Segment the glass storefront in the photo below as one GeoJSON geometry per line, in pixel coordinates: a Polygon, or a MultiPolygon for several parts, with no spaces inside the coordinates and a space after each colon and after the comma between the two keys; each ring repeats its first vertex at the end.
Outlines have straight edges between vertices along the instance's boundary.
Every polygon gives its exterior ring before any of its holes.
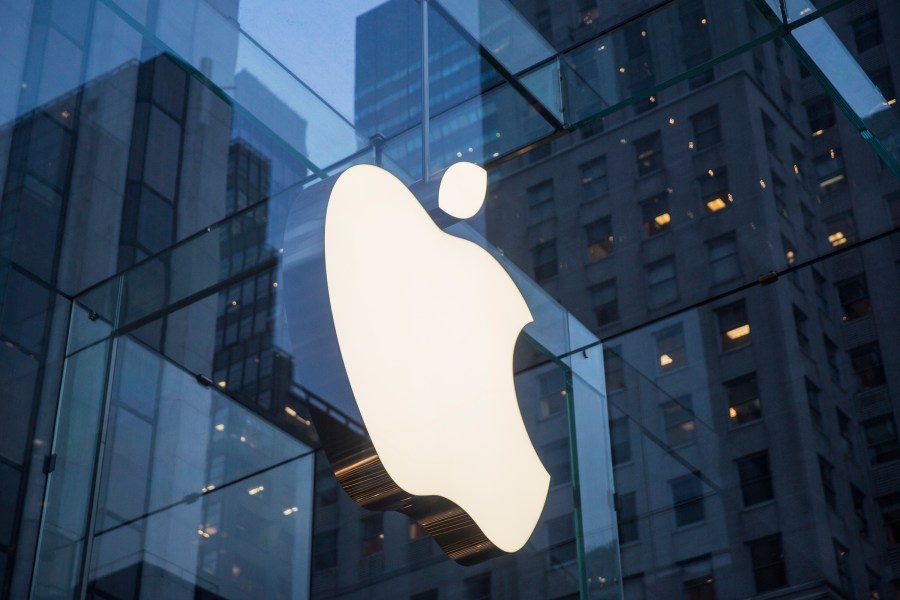
{"type": "MultiPolygon", "coordinates": [[[[0,598],[409,598],[417,600],[511,598],[887,598],[900,594],[900,442],[897,437],[900,341],[900,126],[896,105],[900,49],[900,5],[889,0],[677,0],[607,3],[577,0],[360,0],[332,4],[303,0],[0,0],[0,523],[0,598]],[[336,179],[360,163],[381,166],[408,186],[440,230],[491,253],[514,281],[533,316],[514,348],[515,389],[525,427],[551,483],[535,532],[521,550],[467,567],[452,561],[422,524],[400,512],[361,509],[342,488],[325,448],[336,438],[354,448],[371,445],[332,334],[324,268],[325,208],[336,179]],[[489,175],[484,209],[467,221],[449,216],[437,204],[445,169],[461,160],[482,165],[489,175]]],[[[491,456],[491,440],[474,439],[462,418],[439,423],[403,422],[413,440],[432,429],[491,456]]],[[[390,358],[397,391],[413,383],[411,348],[390,358]]]]}

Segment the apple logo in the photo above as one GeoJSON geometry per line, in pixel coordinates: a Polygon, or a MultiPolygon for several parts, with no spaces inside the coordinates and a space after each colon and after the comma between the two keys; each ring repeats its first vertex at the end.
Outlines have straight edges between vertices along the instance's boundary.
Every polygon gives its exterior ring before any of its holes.
{"type": "MultiPolygon", "coordinates": [[[[441,231],[404,183],[380,167],[359,165],[346,170],[335,183],[328,200],[324,228],[325,275],[334,329],[349,384],[371,442],[372,451],[345,451],[339,464],[331,460],[341,486],[362,506],[378,510],[399,510],[417,520],[452,559],[467,565],[522,548],[533,532],[546,500],[550,478],[535,451],[522,419],[514,386],[512,359],[515,341],[532,316],[518,288],[500,264],[480,246],[441,231]]],[[[484,200],[487,180],[485,170],[470,163],[456,163],[446,171],[439,186],[439,208],[460,220],[476,215],[484,200]]]]}

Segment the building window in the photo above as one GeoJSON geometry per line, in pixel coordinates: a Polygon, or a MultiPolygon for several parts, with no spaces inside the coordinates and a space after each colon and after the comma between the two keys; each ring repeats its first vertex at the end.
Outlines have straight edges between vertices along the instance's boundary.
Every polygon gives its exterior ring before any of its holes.
{"type": "Polygon", "coordinates": [[[736,459],[744,507],[748,507],[774,499],[769,460],[767,450],[736,459]]]}
{"type": "Polygon", "coordinates": [[[766,146],[769,153],[777,157],[778,153],[777,148],[777,136],[775,123],[764,113],[761,114],[764,135],[766,146]]]}
{"type": "Polygon", "coordinates": [[[660,331],[654,334],[655,339],[660,370],[663,372],[668,372],[682,367],[686,364],[687,359],[682,325],[678,324],[660,331]]]}
{"type": "Polygon", "coordinates": [[[840,381],[840,376],[839,367],[837,359],[837,351],[838,349],[836,345],[827,335],[823,335],[823,345],[825,350],[827,362],[832,376],[836,381],[840,381]]]}
{"type": "Polygon", "coordinates": [[[570,449],[568,440],[561,440],[545,445],[543,448],[542,456],[544,465],[551,477],[551,486],[566,484],[571,483],[571,466],[570,449]]]}
{"type": "Polygon", "coordinates": [[[820,390],[813,382],[808,379],[805,379],[805,388],[807,397],[807,401],[813,425],[820,431],[823,429],[820,395],[820,390]]]}
{"type": "Polygon", "coordinates": [[[706,243],[710,268],[710,278],[713,285],[720,284],[740,277],[742,273],[735,238],[734,231],[710,239],[706,243]]]}
{"type": "Polygon", "coordinates": [[[546,418],[559,413],[565,412],[567,405],[567,395],[565,378],[561,370],[554,368],[553,369],[539,376],[538,380],[541,397],[540,406],[541,417],[546,418]]]}
{"type": "Polygon", "coordinates": [[[836,283],[842,309],[842,320],[846,322],[872,314],[872,305],[869,295],[866,279],[864,273],[836,283]]]}
{"type": "Polygon", "coordinates": [[[879,345],[876,341],[848,350],[848,352],[858,391],[863,391],[883,385],[885,381],[885,375],[879,345]]]}
{"type": "Polygon", "coordinates": [[[884,509],[882,513],[882,519],[885,525],[888,544],[892,546],[900,544],[900,509],[895,507],[888,509],[884,509]]]}
{"type": "Polygon", "coordinates": [[[646,236],[651,237],[669,230],[671,226],[671,215],[669,211],[667,194],[660,194],[642,202],[643,229],[646,236]]]}
{"type": "Polygon", "coordinates": [[[674,257],[670,256],[646,266],[648,290],[648,305],[652,308],[657,308],[669,304],[678,300],[679,295],[674,257]]]}
{"type": "Polygon", "coordinates": [[[603,326],[618,320],[619,316],[617,294],[617,288],[616,279],[614,278],[600,283],[590,288],[592,307],[599,326],[603,326]]]}
{"type": "Polygon", "coordinates": [[[570,513],[562,516],[550,519],[545,522],[548,542],[548,557],[551,566],[561,565],[574,562],[576,558],[575,530],[574,515],[570,513]]]}
{"type": "Polygon", "coordinates": [[[773,195],[776,209],[780,216],[790,221],[790,215],[786,200],[786,185],[778,176],[773,174],[772,177],[772,183],[773,195]]]}
{"type": "Polygon", "coordinates": [[[362,522],[362,547],[364,556],[368,556],[382,551],[383,547],[384,537],[382,518],[380,515],[366,517],[362,522]]]}
{"type": "Polygon", "coordinates": [[[813,165],[819,187],[822,192],[829,192],[833,190],[832,186],[845,181],[845,172],[843,159],[838,150],[832,149],[826,153],[818,156],[813,159],[813,165]]]}
{"type": "Polygon", "coordinates": [[[787,577],[781,539],[781,535],[777,534],[748,542],[755,583],[756,592],[761,594],[787,585],[787,577]]]}
{"type": "Polygon", "coordinates": [[[625,544],[639,540],[639,531],[638,518],[636,506],[636,494],[633,492],[615,495],[619,540],[619,544],[625,544]]]}
{"type": "Polygon", "coordinates": [[[690,116],[694,137],[693,141],[695,150],[705,150],[714,146],[720,143],[722,139],[719,111],[717,105],[690,116]]]}
{"type": "Polygon", "coordinates": [[[805,103],[809,129],[814,137],[822,134],[824,130],[834,126],[836,121],[833,105],[829,97],[824,94],[805,103]]]}
{"type": "Polygon", "coordinates": [[[761,418],[761,405],[757,385],[756,373],[749,374],[723,383],[727,391],[730,422],[732,426],[737,426],[757,420],[761,418]]]}
{"type": "Polygon", "coordinates": [[[749,344],[751,340],[749,323],[746,313],[745,304],[743,300],[719,309],[715,311],[718,328],[720,345],[723,351],[731,350],[749,344]]]}
{"type": "MultiPolygon", "coordinates": [[[[782,235],[781,237],[781,241],[785,256],[785,259],[788,265],[790,265],[794,263],[796,259],[796,248],[792,241],[782,235]]],[[[796,284],[798,279],[792,277],[792,281],[796,284]]],[[[791,276],[796,275],[794,274],[790,274],[791,276]]]]}
{"type": "Polygon", "coordinates": [[[663,415],[667,445],[674,447],[694,441],[696,434],[695,416],[692,409],[692,398],[688,395],[661,404],[663,415]]]}
{"type": "Polygon", "coordinates": [[[867,50],[875,47],[882,43],[883,39],[878,10],[876,10],[851,22],[855,42],[857,51],[861,53],[867,50]]]}
{"type": "Polygon", "coordinates": [[[793,314],[795,326],[795,333],[797,338],[798,344],[803,351],[808,352],[810,348],[808,333],[808,318],[805,313],[796,306],[793,306],[793,314]]]}
{"type": "Polygon", "coordinates": [[[715,595],[712,560],[708,554],[697,558],[677,563],[681,566],[683,585],[683,600],[715,600],[715,595]]]}
{"type": "Polygon", "coordinates": [[[539,223],[554,217],[555,213],[554,190],[552,180],[547,180],[527,189],[527,194],[529,205],[529,224],[534,224],[539,223]]]}
{"type": "Polygon", "coordinates": [[[720,167],[715,169],[710,169],[705,173],[698,177],[698,182],[701,194],[701,198],[706,212],[710,214],[718,212],[730,206],[733,201],[733,197],[729,190],[727,167],[720,167]]]}
{"type": "Polygon", "coordinates": [[[831,508],[836,510],[836,495],[833,478],[834,468],[832,464],[820,455],[818,458],[819,469],[823,492],[826,504],[831,508]]]}
{"type": "Polygon", "coordinates": [[[557,245],[555,240],[551,240],[538,245],[532,249],[532,256],[534,268],[534,279],[539,283],[543,282],[557,275],[558,271],[557,245]]]}
{"type": "Polygon", "coordinates": [[[864,493],[855,486],[851,485],[851,495],[855,514],[860,535],[867,538],[869,534],[869,526],[866,511],[866,497],[864,493]]]}
{"type": "Polygon", "coordinates": [[[608,191],[607,165],[605,157],[599,157],[580,165],[582,185],[582,197],[584,201],[590,201],[595,199],[608,191]]]}
{"type": "Polygon", "coordinates": [[[624,361],[619,353],[615,349],[604,348],[604,367],[607,393],[609,394],[626,389],[626,384],[624,370],[624,361]]]}
{"type": "Polygon", "coordinates": [[[841,588],[848,593],[853,590],[853,584],[850,572],[849,557],[849,550],[842,544],[836,540],[833,540],[833,544],[839,579],[841,588]]]}
{"type": "Polygon", "coordinates": [[[611,452],[613,465],[619,465],[631,461],[632,457],[631,451],[629,422],[627,417],[618,417],[610,420],[609,424],[610,428],[611,452]]]}
{"type": "Polygon", "coordinates": [[[812,275],[814,286],[814,290],[819,310],[824,314],[829,313],[827,287],[826,289],[827,281],[823,275],[813,267],[812,271],[812,275]]]}
{"type": "Polygon", "coordinates": [[[333,568],[337,565],[337,530],[334,529],[316,534],[313,538],[313,558],[312,562],[314,571],[320,571],[333,568]]]}
{"type": "Polygon", "coordinates": [[[466,600],[491,600],[491,572],[468,578],[464,580],[465,596],[466,600]]]}
{"type": "Polygon", "coordinates": [[[613,251],[614,239],[611,226],[611,217],[604,217],[589,224],[585,227],[587,238],[587,253],[590,261],[594,261],[606,257],[613,251]]]}
{"type": "Polygon", "coordinates": [[[657,132],[636,140],[634,144],[639,175],[642,176],[658,170],[663,166],[663,157],[661,139],[660,134],[657,132]]]}
{"type": "Polygon", "coordinates": [[[704,504],[701,482],[697,474],[690,474],[669,481],[672,493],[675,525],[679,527],[702,521],[705,517],[704,504]]]}
{"type": "Polygon", "coordinates": [[[900,457],[900,447],[898,443],[893,413],[874,418],[862,423],[867,446],[870,463],[875,465],[893,461],[900,457]]]}
{"type": "Polygon", "coordinates": [[[857,241],[856,229],[852,211],[845,211],[829,218],[825,221],[827,237],[829,244],[834,247],[838,247],[848,243],[853,243],[857,241]]]}
{"type": "Polygon", "coordinates": [[[869,77],[875,85],[881,94],[883,98],[889,105],[893,105],[896,101],[897,97],[890,68],[887,66],[869,73],[869,77]]]}

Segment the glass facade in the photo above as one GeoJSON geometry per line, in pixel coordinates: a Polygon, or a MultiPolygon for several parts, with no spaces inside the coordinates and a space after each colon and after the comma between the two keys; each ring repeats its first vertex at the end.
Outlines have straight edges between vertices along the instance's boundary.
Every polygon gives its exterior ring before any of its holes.
{"type": "MultiPolygon", "coordinates": [[[[361,0],[341,4],[302,0],[0,0],[0,598],[686,598],[886,598],[900,595],[900,363],[900,128],[896,98],[900,74],[900,5],[889,0],[683,0],[602,3],[594,0],[361,0]],[[368,434],[345,378],[339,349],[321,325],[330,318],[322,254],[325,208],[337,176],[355,164],[377,164],[407,184],[441,230],[480,245],[507,269],[534,317],[517,342],[513,363],[519,407],[532,443],[550,477],[550,491],[537,526],[523,550],[469,567],[451,561],[423,525],[398,512],[364,510],[341,488],[329,439],[363,448],[368,434]],[[460,160],[480,164],[489,172],[485,207],[468,222],[452,218],[437,207],[443,171],[460,160]]],[[[467,439],[465,422],[439,425],[489,455],[491,443],[467,439]]],[[[435,425],[410,421],[402,425],[417,434],[435,425]]]]}

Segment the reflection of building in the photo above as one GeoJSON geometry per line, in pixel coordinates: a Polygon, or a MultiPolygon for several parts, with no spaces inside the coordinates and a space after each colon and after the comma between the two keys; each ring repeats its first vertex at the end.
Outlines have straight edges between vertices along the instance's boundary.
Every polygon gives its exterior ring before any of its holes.
{"type": "MultiPolygon", "coordinates": [[[[774,285],[752,288],[645,326],[677,309],[699,303],[763,274],[820,255],[846,238],[855,241],[883,230],[884,195],[898,187],[893,175],[876,173],[872,153],[854,129],[836,117],[832,103],[780,44],[768,44],[642,101],[575,136],[554,143],[553,151],[497,168],[496,202],[488,204],[488,236],[576,315],[605,338],[622,559],[626,597],[743,597],[753,588],[793,598],[797,593],[860,597],[896,578],[876,514],[880,507],[890,534],[893,530],[893,471],[898,448],[883,362],[891,343],[897,292],[870,301],[865,274],[891,272],[886,288],[897,290],[891,250],[885,245],[843,256],[786,277],[774,285]]],[[[881,5],[881,15],[868,3],[835,28],[890,99],[893,89],[882,33],[897,7],[881,5]]],[[[606,43],[631,77],[621,82],[626,95],[647,87],[670,42],[657,46],[653,20],[635,21],[606,43]]],[[[678,46],[688,68],[712,56],[710,38],[697,34],[678,46]]],[[[675,10],[685,31],[705,18],[727,18],[699,2],[684,2],[675,10]]],[[[521,9],[539,28],[547,13],[535,2],[534,13],[521,9]]],[[[551,19],[566,22],[566,11],[554,11],[551,19]]]]}

